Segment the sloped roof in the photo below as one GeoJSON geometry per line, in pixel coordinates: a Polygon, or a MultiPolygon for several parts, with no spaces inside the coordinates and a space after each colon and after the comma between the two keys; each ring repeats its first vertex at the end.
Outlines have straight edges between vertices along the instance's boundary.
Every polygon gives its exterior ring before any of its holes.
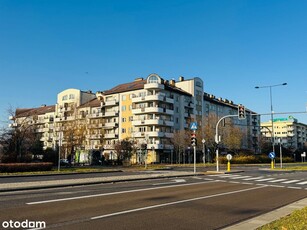
{"type": "Polygon", "coordinates": [[[118,93],[126,92],[136,90],[142,89],[144,88],[144,84],[146,84],[146,80],[137,80],[139,81],[135,81],[128,83],[121,84],[116,86],[111,89],[104,92],[105,95],[108,95],[118,93]]]}
{"type": "MultiPolygon", "coordinates": [[[[146,79],[143,80],[139,80],[128,83],[126,83],[118,85],[111,89],[103,92],[103,94],[107,95],[126,92],[137,90],[144,89],[144,85],[148,82],[147,81],[146,79]]],[[[191,94],[175,86],[169,84],[165,82],[161,83],[164,84],[166,90],[175,91],[179,93],[191,96],[191,94]]]]}
{"type": "Polygon", "coordinates": [[[41,115],[46,113],[55,112],[55,105],[50,105],[52,106],[44,106],[37,108],[20,108],[16,109],[16,117],[24,117],[36,115],[41,115]]]}
{"type": "Polygon", "coordinates": [[[101,105],[99,100],[96,98],[93,99],[79,106],[78,108],[93,107],[99,107],[101,105]]]}

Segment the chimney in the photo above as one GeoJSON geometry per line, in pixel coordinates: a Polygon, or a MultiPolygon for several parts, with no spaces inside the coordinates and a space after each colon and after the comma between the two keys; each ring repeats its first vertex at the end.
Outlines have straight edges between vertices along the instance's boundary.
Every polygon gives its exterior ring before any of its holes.
{"type": "Polygon", "coordinates": [[[175,86],[175,80],[173,78],[171,81],[170,79],[170,84],[171,86],[175,86]]]}
{"type": "Polygon", "coordinates": [[[184,77],[182,76],[180,76],[179,79],[179,81],[184,81],[184,77]]]}
{"type": "Polygon", "coordinates": [[[139,77],[134,80],[135,82],[140,81],[144,80],[143,79],[142,77],[139,77]]]}

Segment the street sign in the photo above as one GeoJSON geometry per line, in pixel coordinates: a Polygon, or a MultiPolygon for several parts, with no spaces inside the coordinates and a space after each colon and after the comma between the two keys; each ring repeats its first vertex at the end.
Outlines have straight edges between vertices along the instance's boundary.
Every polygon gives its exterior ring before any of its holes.
{"type": "Polygon", "coordinates": [[[301,157],[306,157],[306,152],[303,152],[301,155],[301,157]]]}
{"type": "Polygon", "coordinates": [[[232,158],[232,155],[231,154],[227,154],[226,157],[229,162],[232,158]]]}
{"type": "Polygon", "coordinates": [[[270,152],[272,153],[268,153],[270,154],[268,155],[270,159],[274,159],[275,157],[275,153],[274,152],[270,152]]]}
{"type": "Polygon", "coordinates": [[[190,125],[190,129],[194,131],[197,130],[197,122],[192,122],[190,125]]]}

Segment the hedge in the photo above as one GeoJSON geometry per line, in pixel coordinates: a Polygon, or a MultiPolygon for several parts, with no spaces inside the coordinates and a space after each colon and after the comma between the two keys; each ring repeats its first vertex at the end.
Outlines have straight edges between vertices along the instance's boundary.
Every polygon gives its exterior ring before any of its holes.
{"type": "MultiPolygon", "coordinates": [[[[240,155],[238,156],[233,156],[231,163],[236,164],[253,164],[266,163],[270,163],[271,161],[271,160],[268,156],[264,155],[252,156],[253,155],[245,156],[240,155]]],[[[283,157],[283,162],[286,163],[294,162],[293,158],[289,157],[283,157]]],[[[222,164],[227,164],[228,160],[227,161],[226,156],[223,156],[218,158],[222,164]]],[[[275,161],[278,162],[279,162],[279,158],[276,158],[275,161]]]]}
{"type": "Polygon", "coordinates": [[[50,162],[46,162],[44,163],[0,163],[0,172],[3,173],[21,172],[25,172],[42,171],[48,171],[52,170],[53,164],[50,162]]]}

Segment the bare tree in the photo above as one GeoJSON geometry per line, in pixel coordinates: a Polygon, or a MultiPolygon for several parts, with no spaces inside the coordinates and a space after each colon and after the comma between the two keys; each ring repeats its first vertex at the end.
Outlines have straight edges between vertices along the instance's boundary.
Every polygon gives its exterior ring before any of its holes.
{"type": "Polygon", "coordinates": [[[173,140],[171,140],[174,146],[175,154],[177,154],[177,162],[179,163],[184,162],[184,152],[188,145],[189,147],[190,143],[190,132],[186,130],[176,130],[172,139],[173,140]]]}

